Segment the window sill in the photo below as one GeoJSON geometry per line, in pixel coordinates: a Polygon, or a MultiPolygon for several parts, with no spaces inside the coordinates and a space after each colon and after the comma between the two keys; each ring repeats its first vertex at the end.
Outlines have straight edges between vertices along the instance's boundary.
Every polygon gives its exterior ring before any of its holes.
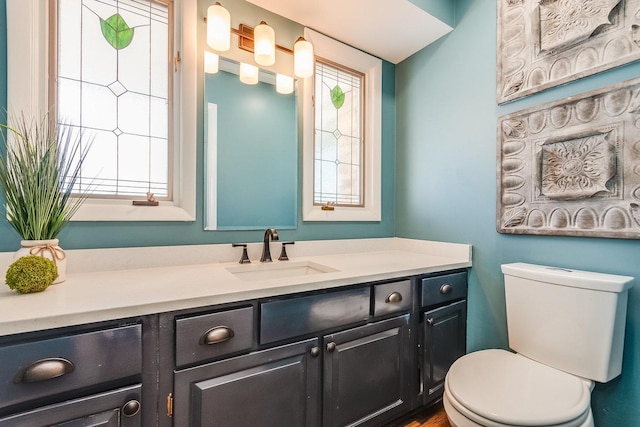
{"type": "Polygon", "coordinates": [[[86,201],[80,208],[73,217],[71,221],[179,221],[186,222],[195,221],[195,216],[184,208],[170,204],[162,201],[159,206],[133,206],[129,200],[128,203],[121,201],[107,201],[103,200],[98,202],[86,201]]]}

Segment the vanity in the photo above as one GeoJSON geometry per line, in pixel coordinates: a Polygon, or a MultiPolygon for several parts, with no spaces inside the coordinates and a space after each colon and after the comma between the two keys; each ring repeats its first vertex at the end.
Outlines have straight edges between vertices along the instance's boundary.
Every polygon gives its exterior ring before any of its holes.
{"type": "MultiPolygon", "coordinates": [[[[467,270],[471,265],[471,246],[395,238],[334,241],[298,242],[287,249],[291,261],[258,262],[259,244],[249,244],[250,264],[237,264],[241,253],[230,245],[214,245],[164,248],[69,251],[69,279],[39,294],[17,295],[5,288],[0,291],[0,415],[0,426],[39,425],[203,426],[207,425],[322,426],[368,426],[389,425],[400,416],[440,398],[446,370],[455,359],[465,353],[467,270]]],[[[273,254],[280,250],[280,242],[271,242],[273,254]]],[[[0,253],[0,268],[7,260],[0,253]]]]}

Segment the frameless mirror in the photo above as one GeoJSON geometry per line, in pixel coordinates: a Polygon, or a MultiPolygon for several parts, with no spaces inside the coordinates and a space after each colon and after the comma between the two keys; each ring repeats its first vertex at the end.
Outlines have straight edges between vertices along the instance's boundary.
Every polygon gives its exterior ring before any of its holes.
{"type": "Polygon", "coordinates": [[[275,74],[260,70],[260,81],[254,85],[241,84],[238,75],[239,64],[220,57],[220,71],[214,74],[205,73],[204,98],[205,174],[206,196],[205,230],[230,230],[276,228],[282,229],[295,228],[297,220],[298,144],[297,113],[296,94],[277,94],[275,87],[275,74]]]}

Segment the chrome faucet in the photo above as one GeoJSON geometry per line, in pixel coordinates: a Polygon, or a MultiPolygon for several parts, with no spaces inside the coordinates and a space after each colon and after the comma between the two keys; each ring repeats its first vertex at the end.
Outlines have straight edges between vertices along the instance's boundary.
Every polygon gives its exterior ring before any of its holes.
{"type": "Polygon", "coordinates": [[[276,241],[280,240],[276,229],[270,228],[265,231],[264,235],[263,246],[262,256],[261,257],[260,262],[272,262],[270,251],[270,240],[276,241]]]}

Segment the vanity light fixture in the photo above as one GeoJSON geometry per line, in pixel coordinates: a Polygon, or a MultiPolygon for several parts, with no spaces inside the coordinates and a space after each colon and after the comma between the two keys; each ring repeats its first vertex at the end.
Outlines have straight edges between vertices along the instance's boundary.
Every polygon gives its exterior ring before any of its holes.
{"type": "Polygon", "coordinates": [[[231,33],[230,18],[230,13],[218,2],[208,8],[207,13],[207,44],[213,49],[219,51],[226,51],[230,49],[230,37],[231,33]]]}
{"type": "Polygon", "coordinates": [[[219,55],[205,50],[204,55],[204,63],[205,73],[213,74],[219,72],[219,55]]]}
{"type": "Polygon", "coordinates": [[[264,20],[259,25],[254,28],[254,59],[257,64],[264,66],[269,66],[275,64],[275,32],[264,20]]]}
{"type": "Polygon", "coordinates": [[[293,78],[282,74],[276,74],[276,91],[281,94],[291,94],[294,90],[294,82],[293,78]]]}
{"type": "Polygon", "coordinates": [[[258,67],[245,63],[240,63],[240,72],[239,70],[240,75],[239,77],[241,82],[246,84],[253,85],[258,83],[259,79],[259,71],[258,67]]]}
{"type": "Polygon", "coordinates": [[[230,27],[230,13],[217,1],[215,4],[209,7],[206,19],[207,25],[207,42],[212,49],[224,52],[230,48],[230,34],[238,35],[238,48],[254,53],[254,59],[257,64],[264,66],[269,66],[275,63],[275,49],[294,55],[294,73],[296,77],[303,78],[311,77],[314,72],[314,58],[313,45],[302,37],[297,39],[292,50],[275,43],[275,31],[263,20],[255,29],[240,23],[238,29],[230,27]]]}
{"type": "Polygon", "coordinates": [[[294,44],[294,72],[297,77],[304,78],[311,77],[314,72],[314,56],[313,45],[302,37],[299,37],[294,44]]]}

